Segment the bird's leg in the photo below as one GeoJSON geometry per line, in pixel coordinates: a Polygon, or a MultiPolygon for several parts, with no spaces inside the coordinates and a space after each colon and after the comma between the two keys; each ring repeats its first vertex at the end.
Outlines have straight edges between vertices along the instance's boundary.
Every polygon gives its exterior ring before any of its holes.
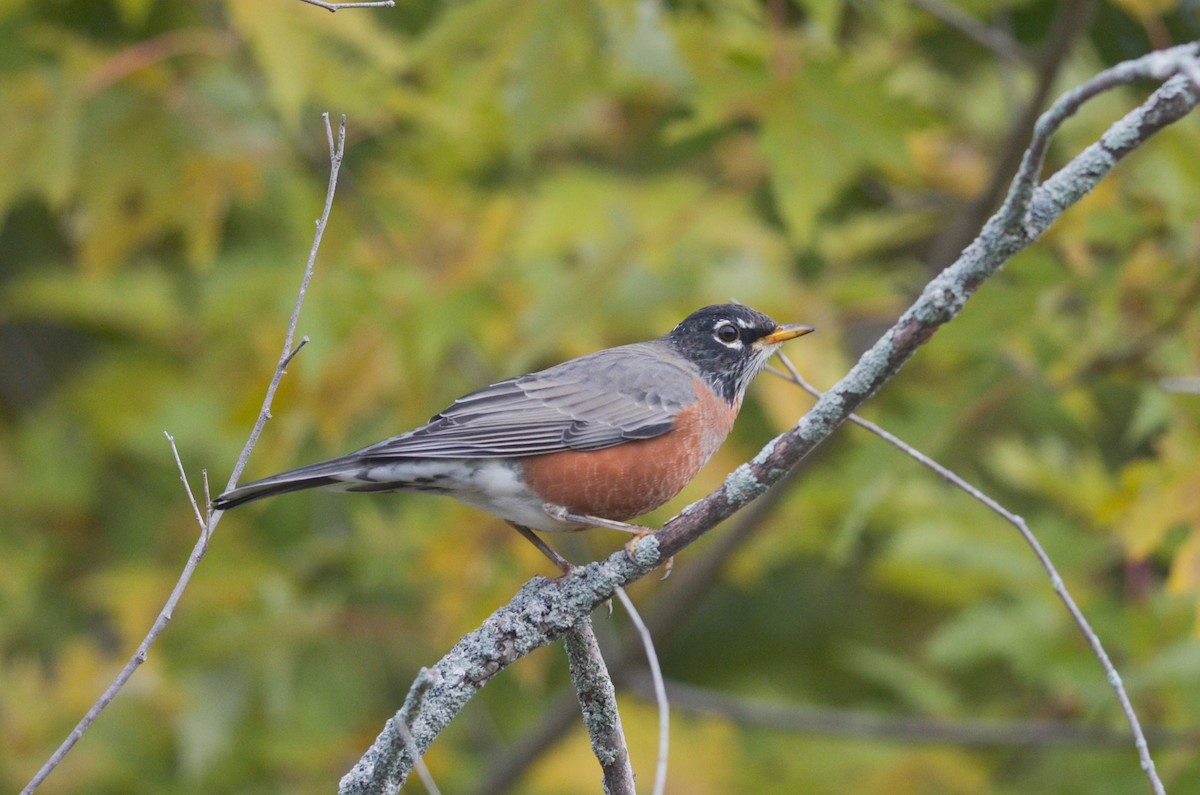
{"type": "MultiPolygon", "coordinates": [[[[638,541],[647,536],[653,535],[656,531],[644,526],[613,520],[586,514],[577,514],[564,507],[550,503],[544,503],[542,507],[544,512],[552,518],[563,522],[583,525],[591,527],[602,527],[632,534],[634,537],[625,544],[625,553],[630,562],[637,562],[633,551],[638,541]]],[[[664,572],[662,579],[669,577],[674,565],[674,556],[663,562],[664,572]]]]}
{"type": "Polygon", "coordinates": [[[548,516],[562,522],[593,527],[602,527],[632,534],[641,537],[652,534],[654,531],[646,527],[587,514],[577,514],[562,506],[550,503],[544,503],[542,509],[548,516]]]}
{"type": "Polygon", "coordinates": [[[510,521],[507,523],[530,542],[561,570],[564,575],[570,573],[573,568],[572,564],[550,547],[528,527],[510,521]]]}

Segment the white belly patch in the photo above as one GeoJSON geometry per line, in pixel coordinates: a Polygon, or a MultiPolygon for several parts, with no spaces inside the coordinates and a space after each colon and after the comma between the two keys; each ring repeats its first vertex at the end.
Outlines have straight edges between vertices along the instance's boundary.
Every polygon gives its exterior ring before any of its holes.
{"type": "Polygon", "coordinates": [[[333,490],[367,492],[420,491],[445,495],[509,521],[540,531],[568,531],[580,527],[555,520],[544,512],[540,498],[522,482],[519,470],[511,461],[503,459],[402,460],[387,464],[366,467],[344,478],[344,485],[327,487],[333,490]]]}

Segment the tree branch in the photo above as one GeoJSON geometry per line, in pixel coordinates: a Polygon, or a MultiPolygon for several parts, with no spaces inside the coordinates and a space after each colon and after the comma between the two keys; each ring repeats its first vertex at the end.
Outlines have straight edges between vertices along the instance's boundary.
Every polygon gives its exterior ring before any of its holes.
{"type": "Polygon", "coordinates": [[[597,642],[590,616],[584,616],[565,637],[565,646],[571,677],[593,750],[602,767],[604,791],[610,795],[633,795],[636,791],[633,771],[617,706],[615,690],[597,642]]]}
{"type": "MultiPolygon", "coordinates": [[[[767,526],[767,519],[782,500],[789,482],[799,477],[813,462],[812,457],[791,471],[782,482],[739,514],[736,521],[710,542],[700,554],[672,576],[670,589],[664,591],[647,612],[645,623],[651,636],[660,638],[683,623],[688,616],[699,610],[706,596],[719,581],[726,562],[758,532],[767,526]]],[[[564,692],[544,709],[541,722],[518,741],[498,754],[473,795],[498,795],[511,790],[523,773],[543,754],[564,738],[564,734],[575,718],[577,703],[573,693],[564,692]]],[[[643,656],[634,631],[626,633],[618,647],[620,651],[607,663],[614,682],[619,687],[633,672],[640,671],[643,656]]]]}
{"type": "MultiPolygon", "coordinates": [[[[946,224],[930,245],[927,260],[932,267],[941,268],[949,264],[971,240],[979,227],[994,210],[1020,164],[1022,155],[1041,109],[1045,104],[1074,41],[1086,31],[1096,5],[1095,0],[1068,0],[1060,5],[1048,36],[1034,63],[1036,80],[1034,88],[1006,133],[996,152],[991,177],[983,191],[946,224]]],[[[927,12],[932,9],[923,4],[927,12]]]]}
{"type": "MultiPolygon", "coordinates": [[[[494,612],[480,627],[462,638],[436,666],[437,680],[410,726],[419,750],[422,754],[462,707],[495,673],[534,649],[549,644],[570,631],[578,619],[612,596],[614,590],[643,576],[780,481],[904,365],[937,329],[957,316],[975,290],[1017,252],[1030,245],[1067,208],[1094,187],[1120,159],[1165,126],[1185,116],[1200,102],[1200,89],[1182,72],[1195,70],[1196,42],[1118,65],[1064,96],[1039,120],[1031,148],[1003,206],[956,261],[931,281],[916,301],[839,382],[791,429],[768,443],[756,457],[733,472],[722,487],[666,523],[661,531],[640,541],[631,561],[623,551],[552,581],[538,577],[527,583],[510,603],[494,612]],[[1144,103],[1117,122],[1100,139],[1040,186],[1036,182],[1048,137],[1086,99],[1119,84],[1146,78],[1166,80],[1144,103]]],[[[404,745],[386,728],[364,757],[382,774],[376,792],[391,792],[403,782],[411,765],[404,745]]],[[[1144,748],[1138,749],[1152,778],[1153,764],[1144,748]]]]}
{"type": "MultiPolygon", "coordinates": [[[[668,682],[665,689],[677,709],[696,715],[716,716],[744,725],[817,735],[838,736],[908,744],[942,743],[965,747],[1047,747],[1051,746],[1128,748],[1128,734],[1103,727],[1082,726],[1069,722],[1043,720],[1001,721],[962,721],[876,714],[810,706],[796,706],[720,693],[703,688],[676,682],[668,682]]],[[[1200,732],[1159,730],[1150,733],[1156,743],[1178,746],[1195,746],[1200,743],[1200,732]]],[[[645,674],[630,678],[628,688],[649,700],[655,698],[653,681],[645,674]]]]}

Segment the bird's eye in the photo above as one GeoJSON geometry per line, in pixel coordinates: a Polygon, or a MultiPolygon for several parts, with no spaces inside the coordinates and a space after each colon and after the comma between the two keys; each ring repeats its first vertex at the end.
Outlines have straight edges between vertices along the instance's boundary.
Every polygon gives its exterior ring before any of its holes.
{"type": "Polygon", "coordinates": [[[721,322],[716,328],[715,332],[717,339],[723,343],[729,344],[738,340],[740,335],[739,329],[732,323],[726,322],[721,322]]]}

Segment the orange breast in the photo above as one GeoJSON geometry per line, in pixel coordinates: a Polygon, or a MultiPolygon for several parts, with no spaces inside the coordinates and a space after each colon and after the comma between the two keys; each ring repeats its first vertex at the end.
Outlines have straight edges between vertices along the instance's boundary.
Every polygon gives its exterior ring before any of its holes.
{"type": "Polygon", "coordinates": [[[676,415],[672,430],[656,438],[632,441],[598,451],[567,451],[531,457],[525,460],[523,472],[526,485],[548,503],[564,507],[573,512],[621,521],[652,511],[670,500],[689,483],[726,438],[740,407],[732,406],[713,394],[711,390],[697,381],[695,385],[699,399],[676,415]]]}

